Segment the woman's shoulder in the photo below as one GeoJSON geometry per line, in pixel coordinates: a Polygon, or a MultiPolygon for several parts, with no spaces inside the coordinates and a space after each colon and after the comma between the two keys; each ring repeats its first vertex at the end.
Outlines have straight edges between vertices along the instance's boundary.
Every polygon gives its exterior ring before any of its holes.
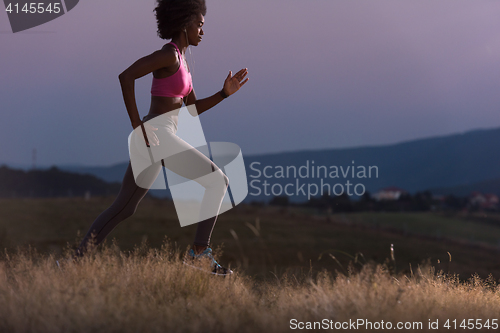
{"type": "Polygon", "coordinates": [[[159,51],[160,51],[171,54],[176,54],[176,48],[172,43],[168,43],[164,45],[163,46],[159,51]]]}
{"type": "Polygon", "coordinates": [[[154,52],[157,56],[163,60],[161,60],[166,66],[171,65],[175,65],[178,61],[178,59],[176,49],[172,44],[165,44],[162,48],[154,52]]]}
{"type": "MultiPolygon", "coordinates": [[[[151,56],[152,56],[151,61],[155,63],[156,67],[155,71],[163,71],[165,70],[169,71],[174,69],[178,67],[178,61],[177,52],[175,46],[171,44],[165,44],[162,48],[154,52],[151,56]],[[171,68],[169,67],[174,66],[171,68]]],[[[163,74],[156,72],[156,76],[160,76],[163,74]]]]}
{"type": "Polygon", "coordinates": [[[171,62],[176,63],[178,58],[176,48],[173,44],[169,43],[166,43],[161,49],[156,52],[166,59],[168,59],[168,62],[171,62]]]}

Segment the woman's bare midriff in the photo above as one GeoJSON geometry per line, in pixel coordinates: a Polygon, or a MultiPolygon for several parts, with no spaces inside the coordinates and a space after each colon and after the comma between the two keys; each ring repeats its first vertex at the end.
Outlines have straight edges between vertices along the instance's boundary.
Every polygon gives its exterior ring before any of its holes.
{"type": "Polygon", "coordinates": [[[151,96],[151,106],[148,114],[163,114],[170,111],[181,108],[183,101],[182,97],[167,97],[155,96],[151,96]]]}

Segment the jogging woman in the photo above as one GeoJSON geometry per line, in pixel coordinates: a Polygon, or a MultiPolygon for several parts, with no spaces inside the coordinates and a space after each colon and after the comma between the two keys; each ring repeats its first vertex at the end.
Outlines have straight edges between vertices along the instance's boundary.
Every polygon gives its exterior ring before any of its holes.
{"type": "MultiPolygon", "coordinates": [[[[201,219],[198,223],[193,245],[188,254],[194,263],[198,259],[210,259],[212,273],[220,275],[232,274],[232,271],[221,266],[214,260],[209,245],[211,234],[217,219],[218,213],[228,185],[228,179],[220,169],[208,158],[176,135],[178,114],[183,102],[187,107],[194,105],[199,115],[238,91],[248,81],[246,68],[233,75],[230,71],[224,82],[221,90],[209,97],[198,100],[192,86],[191,75],[184,54],[189,45],[196,46],[201,42],[204,33],[203,28],[206,9],[205,0],[157,0],[157,5],[155,9],[158,28],[158,36],[163,39],[171,39],[170,43],[166,44],[159,50],[138,60],[119,75],[125,105],[133,128],[143,133],[148,148],[166,147],[178,153],[162,161],[165,167],[179,175],[197,182],[206,188],[201,205],[201,211],[211,218],[201,219]],[[141,121],[135,99],[134,80],[149,74],[153,74],[151,105],[149,112],[141,121]],[[157,124],[152,120],[156,117],[163,120],[157,124]]],[[[163,164],[155,163],[141,177],[140,182],[129,162],[119,194],[112,205],[97,217],[75,253],[74,257],[84,256],[93,234],[95,245],[100,244],[109,233],[121,222],[132,215],[154,180],[161,170],[163,164]]]]}

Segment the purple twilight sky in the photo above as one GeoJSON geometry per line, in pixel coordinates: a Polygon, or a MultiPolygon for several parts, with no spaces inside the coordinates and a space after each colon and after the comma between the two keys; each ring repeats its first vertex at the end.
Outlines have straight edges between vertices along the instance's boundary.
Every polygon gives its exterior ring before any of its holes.
{"type": "MultiPolygon", "coordinates": [[[[199,99],[219,91],[228,72],[248,67],[250,80],[240,91],[200,117],[208,141],[226,141],[239,144],[244,155],[310,149],[335,148],[387,144],[419,138],[463,132],[471,129],[500,127],[500,1],[496,0],[354,0],[252,0],[236,1],[208,0],[204,40],[186,56],[193,72],[194,86],[199,99]]],[[[121,94],[117,75],[138,59],[159,49],[166,42],[157,37],[154,13],[155,1],[107,0],[84,0],[62,17],[27,31],[12,34],[5,10],[0,13],[0,108],[2,118],[0,136],[0,162],[30,165],[33,148],[37,149],[38,165],[65,164],[107,165],[128,160],[127,136],[132,129],[121,94]]],[[[147,114],[150,100],[151,74],[136,81],[136,97],[141,116],[147,114]]]]}

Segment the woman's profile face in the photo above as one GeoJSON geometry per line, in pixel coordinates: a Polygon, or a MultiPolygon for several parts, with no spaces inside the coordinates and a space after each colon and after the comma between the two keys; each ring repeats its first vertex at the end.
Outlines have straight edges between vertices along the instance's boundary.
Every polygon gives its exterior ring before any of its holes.
{"type": "Polygon", "coordinates": [[[186,30],[187,32],[189,45],[197,46],[201,40],[203,35],[204,35],[203,28],[202,29],[204,22],[204,17],[201,13],[197,15],[197,16],[193,21],[188,27],[186,30]]]}

